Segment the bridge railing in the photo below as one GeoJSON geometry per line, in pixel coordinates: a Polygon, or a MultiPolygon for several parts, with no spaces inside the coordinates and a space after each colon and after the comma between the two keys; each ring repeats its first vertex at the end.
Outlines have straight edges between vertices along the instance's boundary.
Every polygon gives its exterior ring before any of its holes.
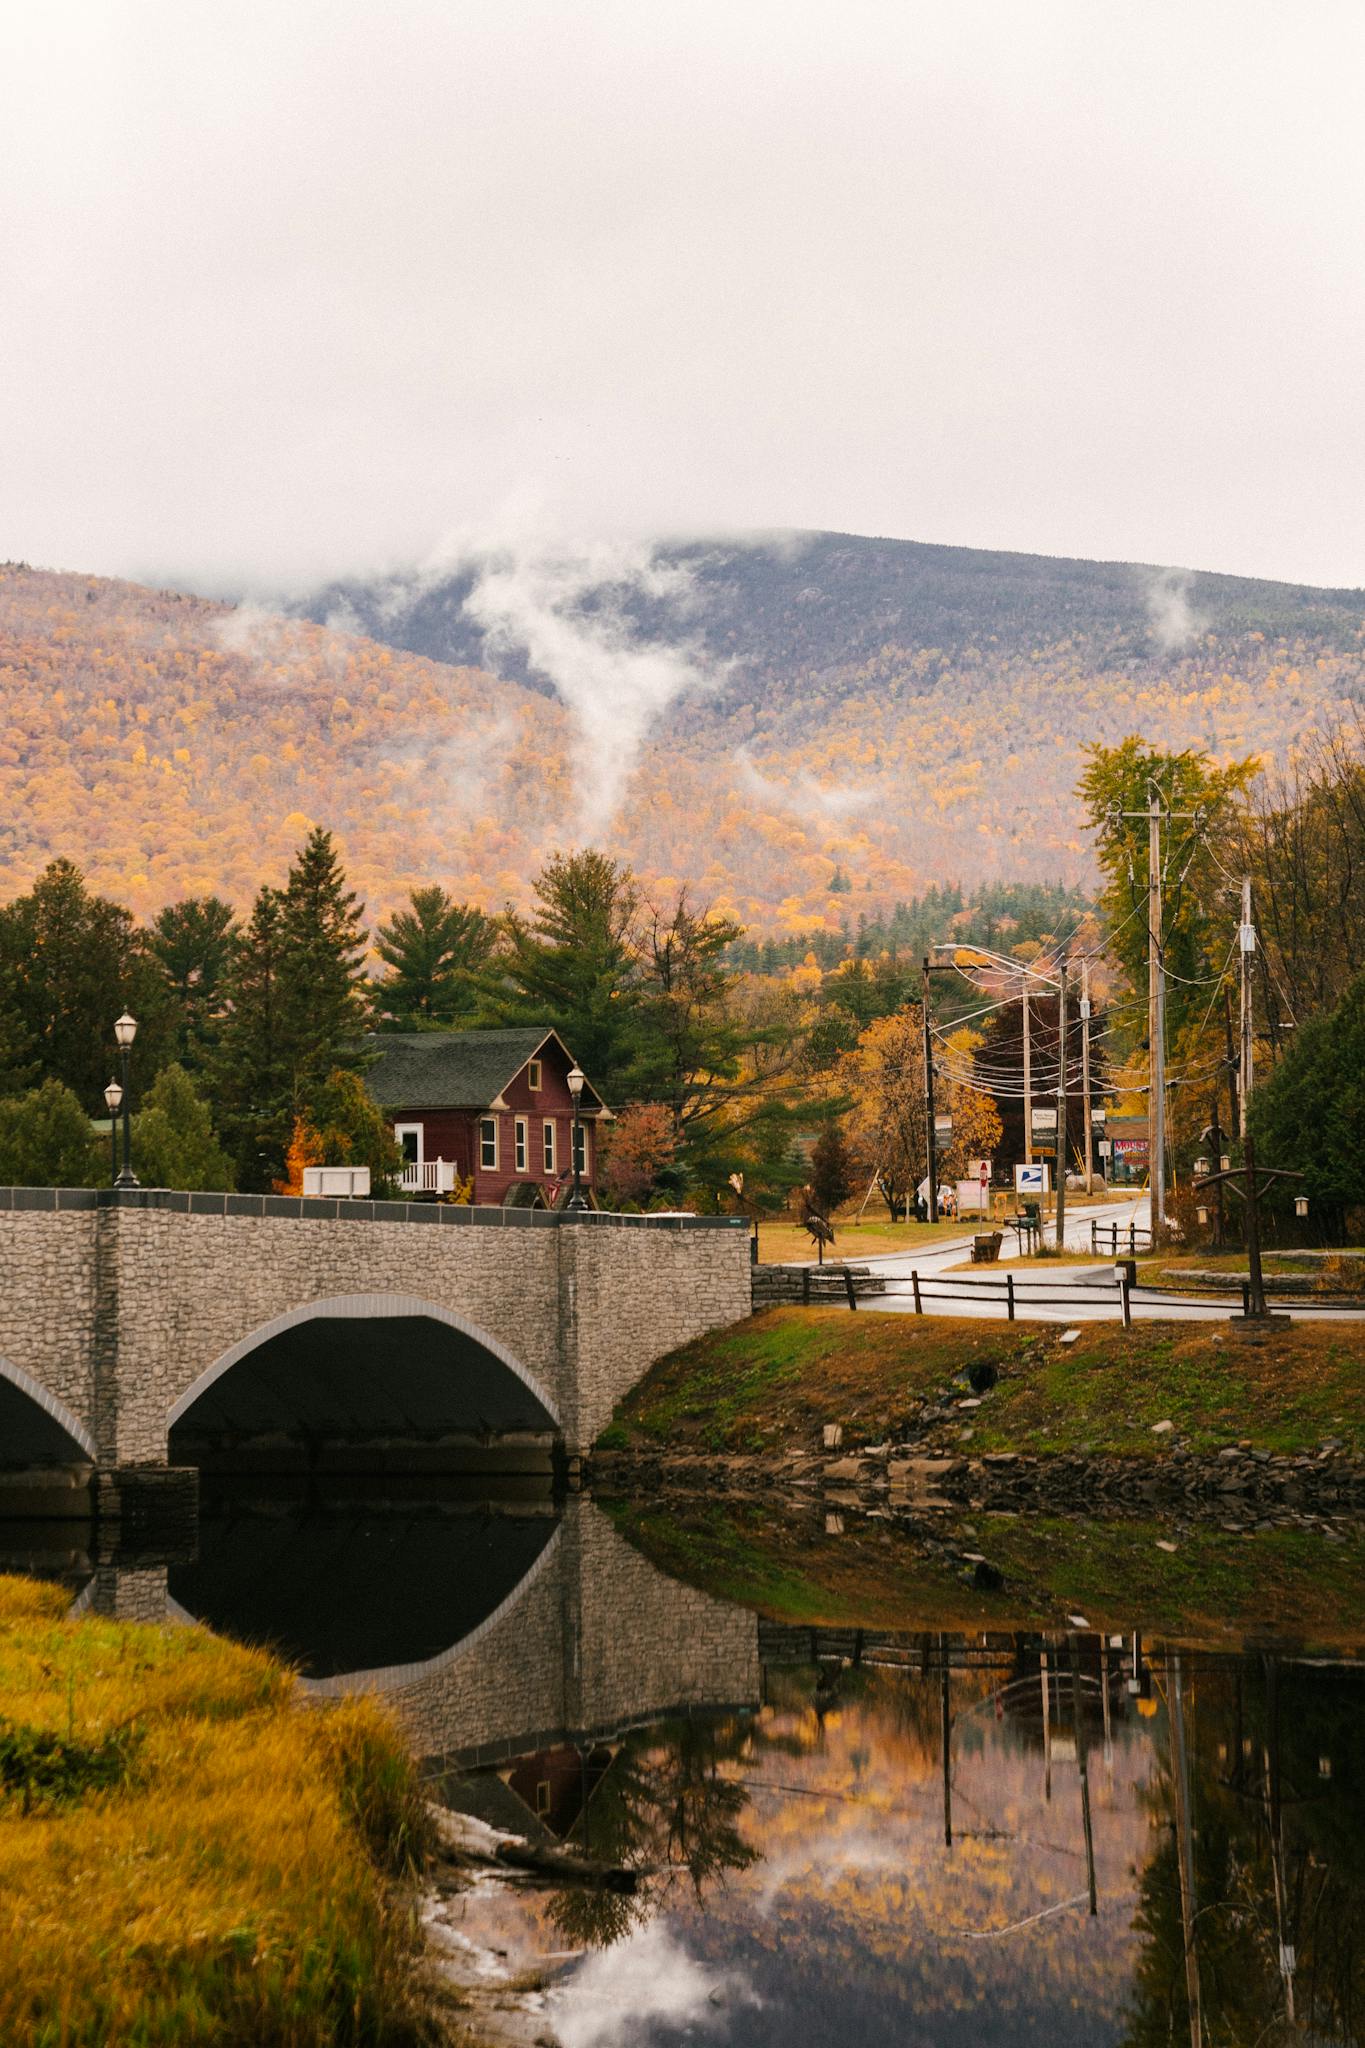
{"type": "Polygon", "coordinates": [[[540,1210],[454,1204],[448,1202],[197,1192],[151,1188],[37,1188],[0,1186],[0,1210],[57,1213],[106,1210],[155,1210],[194,1215],[296,1218],[417,1223],[440,1227],[643,1229],[668,1232],[703,1230],[749,1232],[748,1220],[741,1216],[621,1214],[608,1211],[540,1210]]]}

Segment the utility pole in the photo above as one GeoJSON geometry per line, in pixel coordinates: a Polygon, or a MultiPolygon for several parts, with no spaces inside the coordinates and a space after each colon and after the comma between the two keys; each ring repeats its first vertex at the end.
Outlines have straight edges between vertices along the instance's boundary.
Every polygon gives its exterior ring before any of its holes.
{"type": "Polygon", "coordinates": [[[1067,1042],[1068,966],[1064,956],[1059,964],[1059,997],[1056,1167],[1057,1175],[1056,1220],[1056,1244],[1059,1254],[1064,1249],[1066,1196],[1068,1099],[1067,1042]]]}
{"type": "Polygon", "coordinates": [[[1178,816],[1198,821],[1203,813],[1164,811],[1161,790],[1153,777],[1149,782],[1149,801],[1142,811],[1110,813],[1112,819],[1146,820],[1148,831],[1148,937],[1149,1147],[1153,1245],[1159,1243],[1166,1226],[1165,1033],[1166,985],[1164,953],[1161,826],[1178,816]]]}
{"type": "Polygon", "coordinates": [[[1093,1175],[1092,1156],[1093,1148],[1090,1058],[1090,1030],[1091,1008],[1089,988],[1088,956],[1083,956],[1081,964],[1082,990],[1080,1002],[1082,1057],[1082,1086],[1084,1129],[1084,1173],[1087,1196],[1093,1193],[1093,1175]]]}
{"type": "Polygon", "coordinates": [[[1239,928],[1240,995],[1239,1133],[1244,1141],[1247,1134],[1247,1107],[1253,1079],[1253,1036],[1251,966],[1256,944],[1254,925],[1252,921],[1251,879],[1244,876],[1241,887],[1241,922],[1239,928]]]}
{"type": "Polygon", "coordinates": [[[1255,933],[1251,912],[1251,878],[1243,877],[1241,897],[1241,922],[1239,928],[1240,1024],[1239,1124],[1245,1171],[1246,1227],[1250,1289],[1248,1305],[1250,1314],[1263,1317],[1266,1313],[1259,1226],[1259,1195],[1254,1148],[1248,1121],[1248,1104],[1252,1081],[1252,1024],[1251,962],[1255,951],[1255,933]]]}
{"type": "Polygon", "coordinates": [[[1026,1165],[1033,1161],[1032,1135],[1031,1047],[1029,994],[1027,979],[1021,979],[1022,1024],[1023,1034],[1024,1156],[1026,1165]]]}
{"type": "Polygon", "coordinates": [[[938,1222],[936,1139],[932,1040],[930,1021],[930,962],[927,955],[923,957],[922,991],[923,1044],[926,1119],[928,1200],[928,1220],[932,1225],[938,1222]]]}
{"type": "Polygon", "coordinates": [[[1149,785],[1148,826],[1148,875],[1149,977],[1148,1000],[1149,1062],[1149,1163],[1153,1245],[1160,1241],[1165,1226],[1165,1098],[1164,1023],[1164,949],[1162,929],[1162,886],[1160,840],[1162,811],[1160,791],[1154,781],[1149,785]]]}

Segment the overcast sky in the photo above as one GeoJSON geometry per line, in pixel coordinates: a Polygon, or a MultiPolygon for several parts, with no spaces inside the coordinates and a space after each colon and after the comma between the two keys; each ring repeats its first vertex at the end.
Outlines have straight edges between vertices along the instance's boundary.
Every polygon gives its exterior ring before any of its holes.
{"type": "Polygon", "coordinates": [[[1328,583],[1365,584],[1365,99],[1365,10],[1358,0],[934,0],[442,0],[0,0],[0,555],[113,574],[275,584],[426,556],[439,541],[539,521],[582,536],[808,527],[1232,570],[1328,583]]]}

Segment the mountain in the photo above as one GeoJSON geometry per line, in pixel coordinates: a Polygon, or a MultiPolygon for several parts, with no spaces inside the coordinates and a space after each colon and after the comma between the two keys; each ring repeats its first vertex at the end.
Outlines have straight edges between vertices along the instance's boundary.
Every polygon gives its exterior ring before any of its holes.
{"type": "Polygon", "coordinates": [[[1165,744],[1279,756],[1365,687],[1365,593],[829,535],[676,544],[582,563],[490,558],[450,574],[331,585],[285,615],[83,575],[0,566],[0,897],[17,893],[55,853],[76,857],[96,885],[146,913],[183,892],[215,890],[243,905],[261,879],[277,880],[310,822],[331,824],[371,910],[387,909],[414,883],[434,879],[489,906],[525,899],[529,877],[552,848],[590,839],[626,856],[661,891],[684,880],[761,931],[796,936],[887,910],[937,880],[1085,879],[1091,862],[1073,793],[1085,743],[1137,731],[1165,744]]]}
{"type": "MultiPolygon", "coordinates": [[[[983,645],[1033,651],[1068,639],[1081,642],[1096,673],[1166,665],[1173,650],[1197,634],[1231,644],[1253,634],[1290,642],[1304,635],[1338,652],[1360,652],[1365,590],[1336,590],[1139,565],[1038,556],[827,533],[791,533],[753,541],[664,543],[649,551],[651,561],[683,572],[683,581],[668,599],[644,591],[638,579],[606,573],[579,596],[582,615],[616,611],[646,640],[693,640],[714,660],[736,664],[719,705],[732,709],[764,691],[859,671],[890,652],[955,656],[983,645]]],[[[488,632],[467,607],[484,565],[475,560],[444,574],[411,572],[369,581],[338,581],[311,595],[300,609],[318,622],[341,621],[383,642],[436,660],[496,669],[536,688],[554,687],[519,654],[490,648],[488,632]]]]}

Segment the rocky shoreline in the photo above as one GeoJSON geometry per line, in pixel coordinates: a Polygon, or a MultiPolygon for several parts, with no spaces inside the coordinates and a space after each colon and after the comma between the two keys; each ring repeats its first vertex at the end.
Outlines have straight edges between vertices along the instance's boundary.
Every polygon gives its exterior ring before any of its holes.
{"type": "Polygon", "coordinates": [[[1279,1454],[1232,1443],[1211,1454],[1190,1452],[1176,1438],[1152,1458],[1075,1454],[1046,1456],[1007,1452],[978,1455],[926,1455],[922,1446],[888,1443],[846,1451],[834,1444],[826,1451],[793,1450],[781,1455],[712,1455],[651,1449],[594,1452],[584,1476],[593,1491],[606,1495],[720,1495],[774,1490],[825,1499],[832,1505],[907,1507],[943,1506],[1110,1514],[1151,1507],[1178,1508],[1202,1517],[1245,1521],[1254,1511],[1289,1523],[1365,1513],[1365,1460],[1346,1456],[1330,1439],[1314,1454],[1279,1454]]]}

